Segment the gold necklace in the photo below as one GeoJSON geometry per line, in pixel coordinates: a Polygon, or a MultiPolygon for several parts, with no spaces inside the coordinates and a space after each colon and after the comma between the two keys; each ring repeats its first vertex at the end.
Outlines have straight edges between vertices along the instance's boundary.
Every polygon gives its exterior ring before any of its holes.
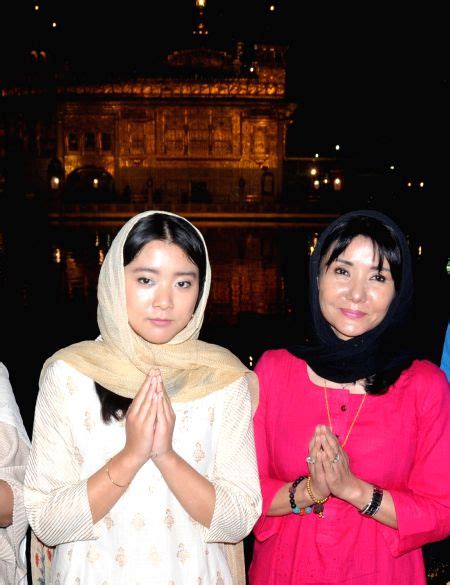
{"type": "MultiPolygon", "coordinates": [[[[361,401],[357,411],[352,421],[348,431],[341,446],[344,448],[348,440],[349,436],[358,417],[367,396],[365,392],[361,401]]],[[[328,401],[327,390],[327,384],[324,378],[324,389],[326,406],[328,418],[330,429],[332,432],[332,424],[330,410],[328,401]]]]}

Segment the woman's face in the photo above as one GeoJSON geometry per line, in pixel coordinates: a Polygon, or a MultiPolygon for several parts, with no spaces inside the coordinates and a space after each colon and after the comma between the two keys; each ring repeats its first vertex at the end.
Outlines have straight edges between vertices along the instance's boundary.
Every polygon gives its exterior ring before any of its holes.
{"type": "Polygon", "coordinates": [[[129,324],[136,333],[149,342],[156,344],[166,343],[178,334],[188,323],[193,315],[199,292],[199,270],[178,245],[158,240],[154,240],[146,244],[135,258],[124,268],[125,276],[125,285],[128,320],[129,324]]]}
{"type": "Polygon", "coordinates": [[[327,268],[325,264],[327,257],[323,260],[318,280],[320,309],[325,319],[332,328],[339,339],[347,340],[360,335],[376,327],[384,318],[395,295],[395,288],[389,264],[385,258],[381,271],[378,270],[378,254],[369,238],[358,236],[353,239],[345,250],[327,268]]]}

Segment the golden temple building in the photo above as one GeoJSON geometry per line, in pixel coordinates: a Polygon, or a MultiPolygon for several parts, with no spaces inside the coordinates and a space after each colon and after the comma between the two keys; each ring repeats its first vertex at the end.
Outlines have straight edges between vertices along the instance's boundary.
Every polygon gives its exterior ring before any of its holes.
{"type": "MultiPolygon", "coordinates": [[[[242,42],[237,42],[234,55],[197,43],[196,48],[174,51],[168,56],[162,74],[143,77],[116,78],[94,83],[70,79],[65,75],[54,76],[50,82],[36,79],[32,83],[2,87],[0,126],[0,175],[8,174],[8,162],[11,158],[10,136],[18,138],[25,193],[50,201],[71,202],[122,202],[175,205],[181,203],[228,204],[255,202],[273,203],[279,200],[283,191],[283,165],[285,154],[287,125],[297,105],[287,102],[285,95],[285,47],[271,44],[254,44],[244,66],[242,42]]],[[[206,35],[208,31],[200,18],[193,36],[206,35]]]]}

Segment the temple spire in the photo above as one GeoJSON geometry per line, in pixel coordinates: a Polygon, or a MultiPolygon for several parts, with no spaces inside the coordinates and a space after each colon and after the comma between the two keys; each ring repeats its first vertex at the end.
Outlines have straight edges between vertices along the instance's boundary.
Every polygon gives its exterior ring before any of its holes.
{"type": "Polygon", "coordinates": [[[193,31],[193,36],[208,36],[208,31],[206,25],[204,10],[206,6],[206,0],[196,0],[195,5],[196,3],[197,15],[197,19],[196,25],[193,31]]]}

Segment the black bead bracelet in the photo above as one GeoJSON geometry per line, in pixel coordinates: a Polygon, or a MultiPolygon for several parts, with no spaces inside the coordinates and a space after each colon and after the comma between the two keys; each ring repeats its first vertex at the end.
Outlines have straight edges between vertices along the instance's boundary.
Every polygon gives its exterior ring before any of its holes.
{"type": "Polygon", "coordinates": [[[302,481],[308,478],[305,476],[299,476],[292,484],[289,488],[289,497],[290,505],[294,514],[299,514],[300,512],[300,508],[296,505],[295,498],[295,494],[296,488],[300,483],[302,481]]]}

